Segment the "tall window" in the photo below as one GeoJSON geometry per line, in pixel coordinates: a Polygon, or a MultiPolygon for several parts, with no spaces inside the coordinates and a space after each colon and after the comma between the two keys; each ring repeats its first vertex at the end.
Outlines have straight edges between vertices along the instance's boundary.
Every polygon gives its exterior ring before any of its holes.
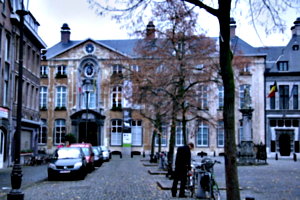
{"type": "Polygon", "coordinates": [[[132,124],[131,128],[132,134],[132,145],[135,146],[141,146],[142,144],[142,121],[140,120],[132,120],[132,124]]]}
{"type": "Polygon", "coordinates": [[[208,139],[209,129],[208,124],[202,121],[201,120],[198,126],[198,130],[196,139],[196,143],[198,147],[207,147],[208,145],[208,139]]]}
{"type": "Polygon", "coordinates": [[[200,109],[208,109],[208,87],[205,85],[200,85],[197,92],[198,100],[200,109]]]}
{"type": "Polygon", "coordinates": [[[58,145],[65,142],[66,126],[65,120],[63,119],[59,119],[55,120],[55,145],[58,145]]]}
{"type": "Polygon", "coordinates": [[[280,85],[279,88],[279,109],[289,109],[289,86],[287,85],[280,85]]]}
{"type": "Polygon", "coordinates": [[[48,72],[49,74],[48,70],[48,66],[44,65],[40,66],[40,76],[43,77],[48,77],[48,72]]]}
{"type": "MultiPolygon", "coordinates": [[[[161,144],[162,146],[166,146],[167,144],[167,131],[168,129],[166,124],[164,124],[162,125],[161,140],[161,144]]],[[[159,139],[157,135],[156,136],[155,141],[155,145],[158,146],[159,144],[159,139]]]]}
{"type": "Polygon", "coordinates": [[[66,75],[67,74],[66,71],[67,66],[63,65],[58,65],[57,68],[57,74],[60,75],[66,75]]]}
{"type": "Polygon", "coordinates": [[[66,100],[67,94],[67,90],[65,86],[58,86],[56,89],[56,107],[61,107],[59,108],[66,107],[66,100]]]}
{"type": "Polygon", "coordinates": [[[9,68],[10,68],[8,63],[5,63],[4,75],[4,79],[3,94],[3,104],[4,106],[8,106],[8,102],[9,86],[9,68]]]}
{"type": "Polygon", "coordinates": [[[224,105],[224,87],[222,86],[218,86],[218,105],[219,109],[223,109],[224,105]]]}
{"type": "Polygon", "coordinates": [[[86,109],[86,104],[87,96],[88,94],[88,107],[89,109],[93,109],[96,108],[96,93],[94,91],[90,91],[90,92],[87,93],[87,92],[82,93],[82,104],[81,108],[84,109],[86,109]]]}
{"type": "Polygon", "coordinates": [[[224,147],[224,122],[222,121],[218,121],[217,130],[217,146],[220,147],[224,147]]]}
{"type": "Polygon", "coordinates": [[[294,85],[291,92],[291,96],[293,99],[293,108],[294,110],[299,109],[299,100],[298,89],[298,85],[294,85]]]}
{"type": "Polygon", "coordinates": [[[48,88],[44,86],[43,85],[40,89],[40,98],[39,100],[40,104],[40,108],[46,109],[47,107],[47,102],[48,88]]]}
{"type": "Polygon", "coordinates": [[[38,144],[43,145],[41,144],[46,144],[47,142],[47,120],[45,119],[41,119],[42,123],[38,136],[38,144]]]}
{"type": "Polygon", "coordinates": [[[244,93],[245,89],[248,89],[250,92],[250,85],[246,84],[242,85],[240,85],[239,97],[240,99],[240,108],[243,108],[244,106],[245,101],[244,97],[244,93]]]}
{"type": "Polygon", "coordinates": [[[111,96],[111,100],[112,108],[122,108],[122,87],[120,86],[117,86],[113,87],[111,96]]]}
{"type": "Polygon", "coordinates": [[[9,61],[10,59],[10,39],[11,41],[10,36],[9,34],[6,34],[5,49],[5,61],[9,61]]]}
{"type": "Polygon", "coordinates": [[[111,145],[121,145],[122,143],[122,120],[120,119],[113,119],[115,120],[111,120],[111,145]]]}
{"type": "Polygon", "coordinates": [[[182,128],[182,124],[180,123],[178,123],[176,127],[176,139],[175,137],[176,141],[176,146],[182,146],[184,145],[184,141],[182,128]]]}

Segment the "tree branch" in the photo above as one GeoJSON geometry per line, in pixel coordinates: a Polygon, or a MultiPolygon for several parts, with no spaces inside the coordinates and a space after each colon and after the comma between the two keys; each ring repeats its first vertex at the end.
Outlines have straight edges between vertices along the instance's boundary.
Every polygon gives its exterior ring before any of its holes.
{"type": "Polygon", "coordinates": [[[194,5],[204,9],[209,13],[217,17],[218,17],[219,14],[218,9],[215,9],[203,3],[202,1],[198,0],[183,0],[190,3],[194,5]]]}

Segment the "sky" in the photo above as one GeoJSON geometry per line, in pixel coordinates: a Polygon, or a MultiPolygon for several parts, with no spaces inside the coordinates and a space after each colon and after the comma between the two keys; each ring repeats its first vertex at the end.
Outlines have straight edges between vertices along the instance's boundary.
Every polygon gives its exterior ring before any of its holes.
{"type": "MultiPolygon", "coordinates": [[[[129,31],[121,28],[121,24],[117,23],[108,16],[105,17],[97,15],[94,10],[92,10],[86,0],[29,0],[28,7],[29,10],[40,24],[38,31],[39,35],[49,48],[59,42],[60,42],[60,31],[63,23],[67,23],[71,30],[71,40],[84,40],[88,38],[97,40],[116,39],[127,39],[134,38],[129,36],[129,31]]],[[[280,33],[268,35],[263,31],[263,27],[260,27],[258,36],[254,30],[252,25],[249,24],[249,20],[239,17],[235,18],[237,24],[236,35],[237,35],[248,43],[253,46],[283,46],[287,44],[291,37],[291,33],[290,29],[297,17],[300,17],[300,13],[295,11],[293,11],[284,13],[284,17],[286,21],[287,27],[286,31],[284,33],[280,33]],[[261,38],[262,42],[260,41],[259,37],[261,38]]],[[[205,30],[207,35],[213,37],[217,37],[219,32],[218,22],[217,19],[202,11],[199,16],[202,19],[206,19],[199,22],[201,26],[205,30]]],[[[27,7],[27,3],[25,3],[25,7],[27,7]]]]}

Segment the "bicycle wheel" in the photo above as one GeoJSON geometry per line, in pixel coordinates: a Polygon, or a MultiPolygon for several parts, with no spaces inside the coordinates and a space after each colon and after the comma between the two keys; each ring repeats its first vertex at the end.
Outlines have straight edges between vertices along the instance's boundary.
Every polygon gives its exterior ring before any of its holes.
{"type": "Polygon", "coordinates": [[[221,198],[219,188],[215,180],[213,179],[212,189],[211,193],[212,197],[213,200],[220,200],[221,198]]]}

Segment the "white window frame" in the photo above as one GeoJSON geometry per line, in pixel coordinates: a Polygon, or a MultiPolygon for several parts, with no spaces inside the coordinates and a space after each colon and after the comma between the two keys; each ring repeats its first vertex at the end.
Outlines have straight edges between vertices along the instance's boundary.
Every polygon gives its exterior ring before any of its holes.
{"type": "Polygon", "coordinates": [[[132,145],[135,146],[142,146],[143,142],[142,144],[143,133],[142,120],[132,120],[131,123],[132,142],[132,145]]]}
{"type": "Polygon", "coordinates": [[[183,130],[182,130],[183,128],[181,123],[180,123],[176,125],[176,129],[175,144],[177,146],[182,146],[184,145],[183,130]]]}
{"type": "Polygon", "coordinates": [[[58,145],[65,142],[66,128],[66,123],[65,119],[56,119],[55,122],[55,141],[54,139],[55,145],[58,145]]]}
{"type": "Polygon", "coordinates": [[[43,87],[40,87],[40,101],[39,99],[40,104],[40,108],[47,108],[48,91],[48,88],[45,86],[41,86],[43,87]]]}
{"type": "Polygon", "coordinates": [[[47,120],[45,119],[41,119],[42,123],[41,128],[40,126],[40,130],[38,134],[38,144],[41,145],[45,145],[47,142],[47,130],[48,132],[47,125],[47,120]],[[44,142],[42,141],[45,140],[44,142]]]}
{"type": "Polygon", "coordinates": [[[224,124],[223,120],[219,120],[221,121],[218,121],[217,128],[217,146],[220,147],[224,147],[225,141],[224,135],[225,136],[224,124]]]}
{"type": "Polygon", "coordinates": [[[57,86],[56,89],[56,94],[55,103],[56,107],[66,107],[67,97],[67,87],[63,86],[57,86]]]}
{"type": "Polygon", "coordinates": [[[122,90],[123,90],[122,86],[116,86],[112,88],[111,97],[111,108],[122,108],[122,90]]]}
{"type": "Polygon", "coordinates": [[[123,123],[121,119],[112,119],[111,122],[111,146],[121,146],[122,144],[122,133],[123,123]]]}
{"type": "Polygon", "coordinates": [[[197,147],[208,147],[209,145],[209,128],[208,124],[202,121],[200,121],[198,125],[198,129],[196,137],[196,143],[197,147]]]}

